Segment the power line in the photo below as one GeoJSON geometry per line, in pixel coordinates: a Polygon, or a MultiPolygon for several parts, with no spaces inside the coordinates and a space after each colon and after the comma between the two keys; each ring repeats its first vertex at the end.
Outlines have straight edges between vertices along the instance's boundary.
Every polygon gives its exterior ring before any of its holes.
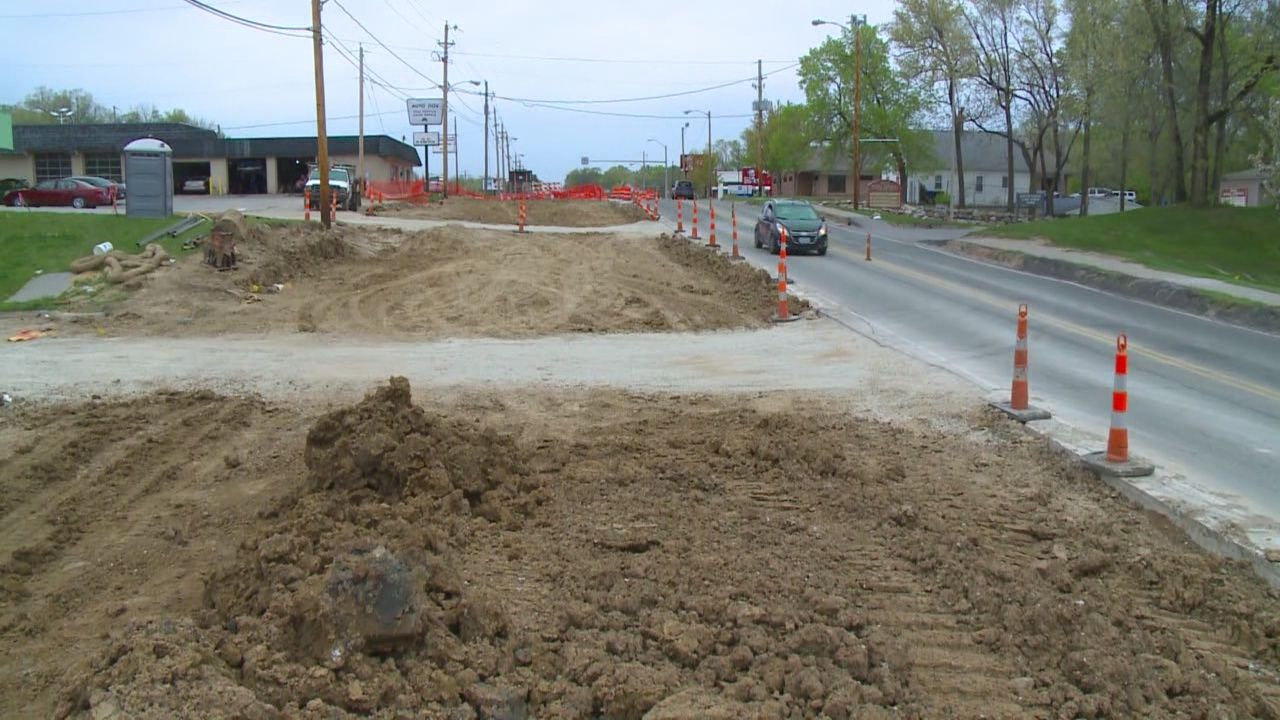
{"type": "Polygon", "coordinates": [[[247,27],[292,37],[308,37],[312,31],[311,27],[288,26],[277,25],[248,19],[217,8],[199,0],[184,0],[187,4],[219,17],[247,27]],[[297,35],[293,32],[305,32],[309,35],[297,35]]]}
{"type": "MultiPolygon", "coordinates": [[[[643,119],[662,119],[679,120],[688,119],[688,115],[670,115],[616,112],[592,110],[581,108],[568,107],[560,105],[548,105],[537,103],[522,103],[524,106],[538,108],[594,115],[643,119]]],[[[754,117],[754,114],[735,114],[733,115],[715,115],[714,117],[720,119],[737,119],[754,117]]]]}
{"type": "MultiPolygon", "coordinates": [[[[753,76],[716,85],[690,90],[649,96],[626,98],[583,100],[561,100],[524,98],[495,95],[498,99],[529,104],[543,104],[552,105],[571,104],[575,105],[594,104],[609,104],[657,100],[698,94],[756,81],[757,77],[753,76]]],[[[800,63],[793,63],[787,66],[770,71],[765,76],[791,69],[797,67],[800,63]]],[[[476,95],[480,94],[473,91],[459,90],[458,92],[476,95]]]]}
{"type": "MultiPolygon", "coordinates": [[[[32,19],[97,16],[103,16],[158,12],[188,9],[183,6],[160,6],[162,7],[137,8],[75,12],[21,14],[8,14],[0,15],[0,19],[32,19]]],[[[239,0],[230,0],[234,2],[239,0]]]]}
{"type": "Polygon", "coordinates": [[[440,84],[420,71],[417,67],[407,61],[388,46],[379,38],[370,31],[352,13],[351,14],[339,0],[333,0],[335,5],[354,22],[380,46],[416,74],[425,79],[436,88],[443,89],[440,84]]]}
{"type": "MultiPolygon", "coordinates": [[[[577,62],[611,64],[663,64],[686,65],[739,65],[744,63],[740,60],[685,60],[663,59],[631,59],[607,58],[551,56],[521,55],[515,54],[498,54],[456,51],[460,55],[489,58],[565,62],[577,62]]],[[[773,64],[792,63],[794,60],[763,60],[767,64],[773,64]]]]}

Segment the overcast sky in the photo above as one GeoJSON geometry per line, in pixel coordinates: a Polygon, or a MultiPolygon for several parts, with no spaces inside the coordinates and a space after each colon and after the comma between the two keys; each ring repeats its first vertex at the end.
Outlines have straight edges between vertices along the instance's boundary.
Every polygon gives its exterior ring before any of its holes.
{"type": "MultiPolygon", "coordinates": [[[[890,20],[892,0],[853,5],[829,0],[649,3],[537,0],[450,3],[424,0],[327,0],[323,25],[352,52],[364,42],[367,68],[397,90],[367,84],[365,133],[411,137],[403,97],[439,97],[442,64],[432,58],[446,21],[453,26],[450,84],[488,80],[499,119],[516,139],[511,148],[543,179],[560,180],[587,155],[592,161],[640,159],[642,152],[661,161],[663,149],[648,138],[667,144],[671,163],[676,164],[685,120],[687,149],[706,146],[706,118],[633,118],[554,109],[526,102],[634,98],[684,92],[752,78],[736,85],[685,96],[623,103],[556,105],[595,112],[680,116],[685,109],[711,110],[713,139],[736,138],[749,122],[757,57],[765,61],[765,98],[780,102],[802,100],[792,64],[837,27],[811,27],[813,17],[846,21],[850,12],[865,12],[873,25],[890,20]],[[362,30],[343,7],[368,29],[362,30]]],[[[141,103],[180,108],[218,123],[232,137],[307,135],[316,132],[311,41],[245,28],[176,0],[44,0],[40,3],[5,0],[0,3],[0,46],[6,50],[0,82],[0,102],[15,103],[35,87],[84,88],[104,105],[125,108],[141,103]]],[[[324,51],[329,134],[355,134],[358,72],[331,42],[324,51]]],[[[483,99],[478,95],[451,95],[451,111],[457,113],[462,170],[478,176],[483,168],[483,99]]],[[[261,22],[290,27],[310,26],[310,0],[204,0],[207,4],[261,22]]]]}

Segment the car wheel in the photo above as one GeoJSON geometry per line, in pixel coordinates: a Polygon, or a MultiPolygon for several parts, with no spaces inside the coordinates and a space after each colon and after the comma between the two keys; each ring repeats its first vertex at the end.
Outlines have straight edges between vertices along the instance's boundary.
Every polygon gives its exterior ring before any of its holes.
{"type": "Polygon", "coordinates": [[[758,249],[762,248],[763,246],[758,234],[759,233],[754,233],[754,247],[758,249]]]}
{"type": "Polygon", "coordinates": [[[72,207],[76,209],[82,209],[86,207],[86,203],[84,198],[78,197],[74,197],[71,203],[72,207]]]}
{"type": "Polygon", "coordinates": [[[12,203],[14,207],[23,207],[27,206],[27,202],[25,196],[22,194],[17,194],[14,198],[12,203]]]}
{"type": "Polygon", "coordinates": [[[827,245],[822,245],[824,246],[819,247],[817,251],[817,255],[821,256],[825,256],[827,253],[827,245]]]}

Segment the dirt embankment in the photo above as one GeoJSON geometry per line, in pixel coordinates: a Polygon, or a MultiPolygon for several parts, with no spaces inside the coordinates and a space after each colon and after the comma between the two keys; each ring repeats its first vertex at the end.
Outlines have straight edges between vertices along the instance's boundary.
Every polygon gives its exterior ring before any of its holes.
{"type": "Polygon", "coordinates": [[[5,473],[25,489],[5,506],[2,714],[155,717],[327,718],[414,715],[482,718],[1277,717],[1280,617],[1276,597],[1246,570],[1195,551],[1183,537],[1057,461],[1043,446],[992,414],[974,413],[968,436],[945,435],[918,423],[893,425],[853,418],[831,407],[796,408],[785,397],[723,399],[595,393],[462,397],[427,412],[413,404],[407,382],[394,380],[360,403],[307,422],[261,403],[190,394],[33,412],[0,425],[5,473]],[[98,417],[113,418],[112,444],[93,439],[98,417]]]}
{"type": "Polygon", "coordinates": [[[450,227],[415,233],[359,228],[330,230],[296,227],[254,228],[240,253],[241,269],[218,273],[192,256],[156,275],[143,289],[123,300],[108,316],[68,328],[115,334],[179,336],[242,333],[318,332],[344,336],[404,338],[479,337],[524,337],[563,333],[690,331],[764,326],[774,311],[776,291],[765,272],[739,265],[673,238],[632,238],[607,235],[515,235],[498,231],[450,227]]]}
{"type": "MultiPolygon", "coordinates": [[[[629,224],[649,219],[643,210],[632,203],[592,200],[526,200],[526,225],[570,227],[605,227],[629,224]]],[[[444,201],[426,204],[394,202],[374,206],[373,213],[406,218],[463,221],[491,224],[517,224],[519,211],[519,201],[484,200],[472,198],[450,198],[444,201]]]]}

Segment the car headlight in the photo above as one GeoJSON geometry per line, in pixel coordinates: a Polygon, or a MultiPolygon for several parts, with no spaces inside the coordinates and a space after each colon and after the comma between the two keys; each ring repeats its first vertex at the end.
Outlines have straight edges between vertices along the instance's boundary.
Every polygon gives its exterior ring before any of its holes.
{"type": "Polygon", "coordinates": [[[827,224],[824,222],[820,227],[819,232],[818,230],[818,235],[826,235],[828,231],[827,224]]]}

